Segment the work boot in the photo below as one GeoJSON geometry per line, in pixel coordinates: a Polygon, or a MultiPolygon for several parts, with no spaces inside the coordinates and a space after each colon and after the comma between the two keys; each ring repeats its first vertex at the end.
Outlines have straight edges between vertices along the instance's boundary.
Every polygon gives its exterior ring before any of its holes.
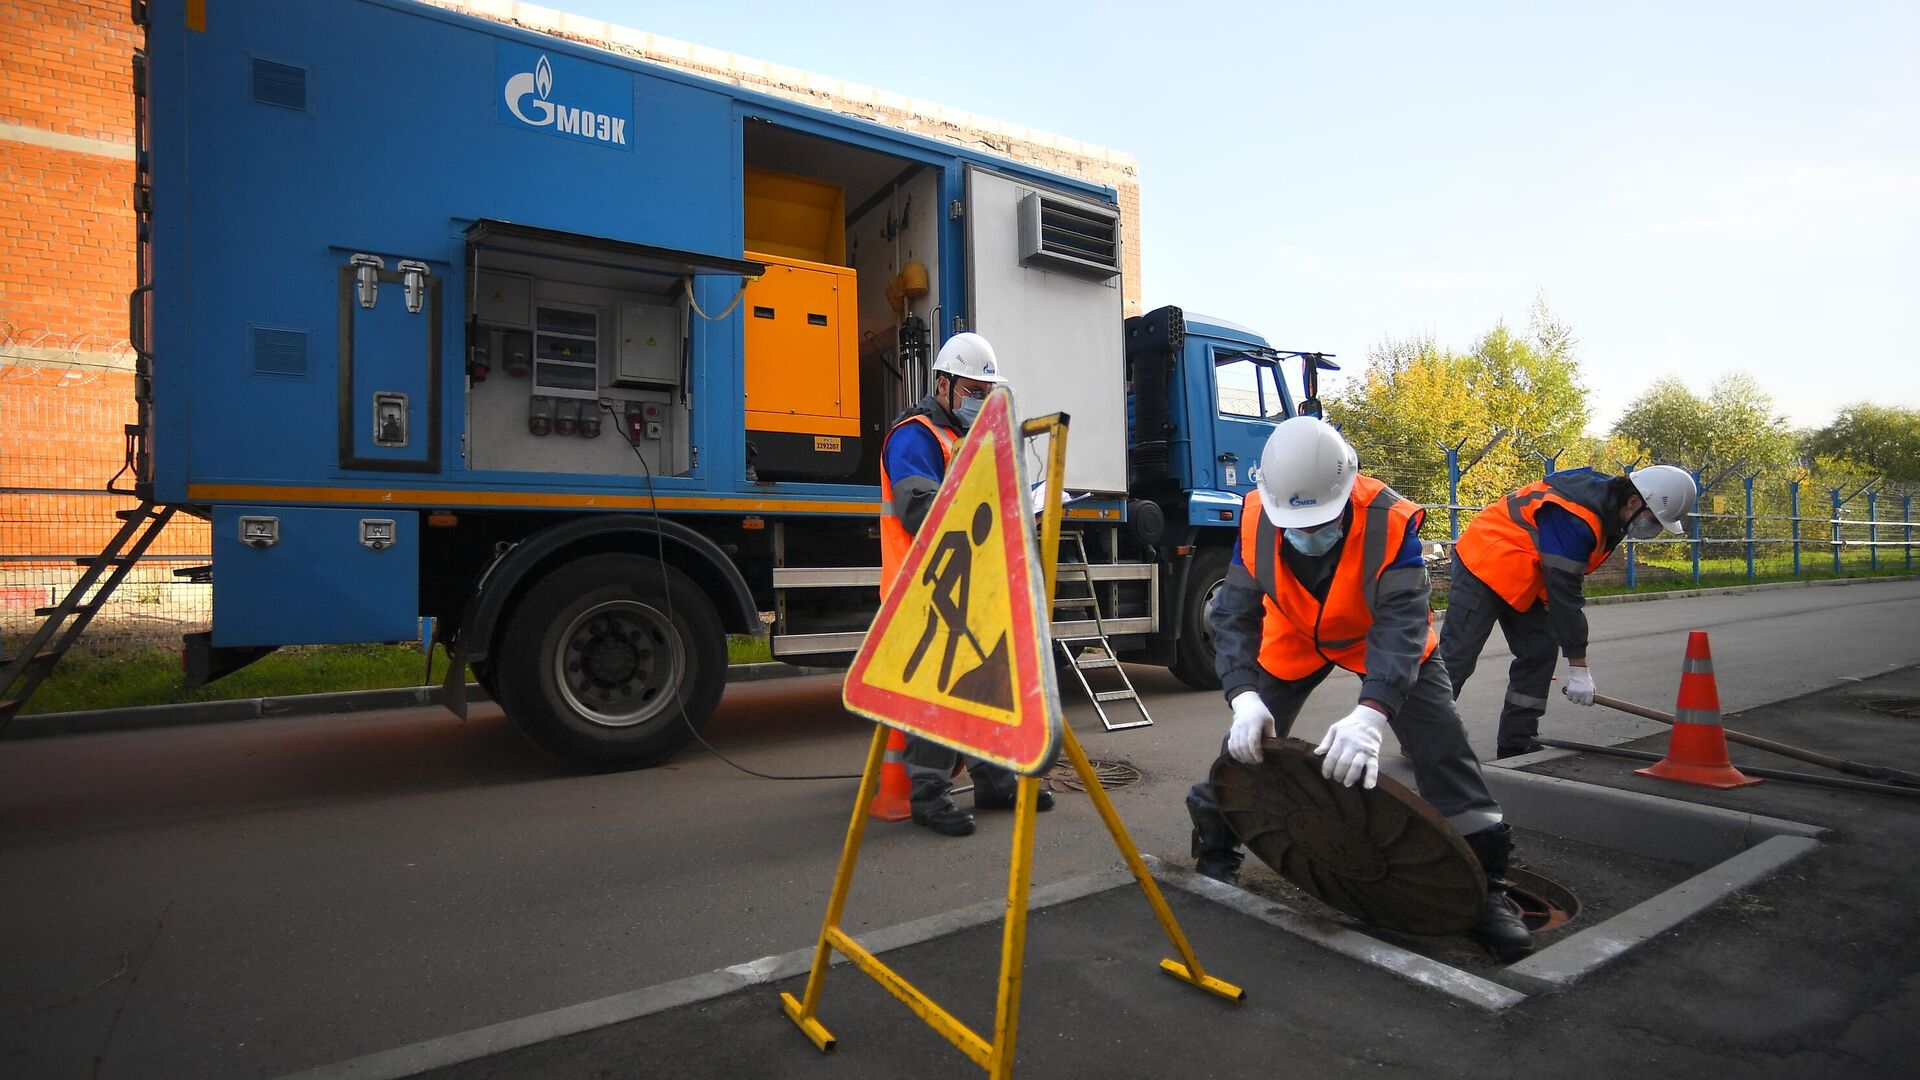
{"type": "MultiPolygon", "coordinates": [[[[1017,797],[1015,793],[1009,793],[1003,797],[999,796],[985,797],[976,794],[974,804],[977,810],[1011,810],[1015,808],[1017,797]]],[[[1038,812],[1044,812],[1052,809],[1055,804],[1053,793],[1045,787],[1039,791],[1036,806],[1038,812]]]]}
{"type": "Polygon", "coordinates": [[[1237,839],[1225,830],[1222,822],[1222,830],[1204,829],[1198,824],[1192,829],[1190,851],[1195,860],[1195,872],[1205,877],[1230,885],[1237,885],[1238,874],[1245,854],[1239,847],[1237,839]]]}
{"type": "Polygon", "coordinates": [[[1534,739],[1527,739],[1524,743],[1508,746],[1497,746],[1496,751],[1496,760],[1525,755],[1545,749],[1544,745],[1534,739]]]}
{"type": "Polygon", "coordinates": [[[1200,875],[1228,885],[1237,885],[1237,878],[1244,855],[1238,851],[1224,853],[1216,852],[1205,852],[1197,855],[1194,870],[1200,875]]]}
{"type": "Polygon", "coordinates": [[[1509,903],[1505,877],[1513,845],[1510,824],[1503,822],[1494,827],[1465,837],[1487,876],[1487,896],[1470,934],[1505,964],[1525,958],[1534,950],[1531,933],[1509,903]]]}
{"type": "Polygon", "coordinates": [[[977,825],[973,816],[952,805],[947,806],[930,814],[913,813],[912,819],[915,823],[947,836],[960,837],[974,834],[977,825]]]}
{"type": "Polygon", "coordinates": [[[1192,825],[1190,852],[1195,861],[1195,873],[1229,885],[1235,885],[1244,856],[1239,841],[1214,803],[1210,785],[1203,782],[1192,787],[1187,795],[1187,805],[1192,825]]]}

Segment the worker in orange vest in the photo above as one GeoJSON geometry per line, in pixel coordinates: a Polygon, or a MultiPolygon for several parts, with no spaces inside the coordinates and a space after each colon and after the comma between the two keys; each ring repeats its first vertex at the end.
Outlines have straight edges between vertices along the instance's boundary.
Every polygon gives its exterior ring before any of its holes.
{"type": "MultiPolygon", "coordinates": [[[[1243,502],[1240,536],[1210,619],[1216,642],[1216,667],[1233,714],[1225,752],[1247,765],[1263,760],[1262,738],[1287,734],[1308,697],[1336,666],[1362,677],[1356,707],[1329,729],[1314,752],[1324,756],[1322,775],[1344,785],[1376,786],[1383,735],[1390,727],[1411,759],[1418,792],[1462,834],[1488,876],[1488,895],[1472,933],[1503,961],[1519,960],[1533,949],[1529,931],[1506,902],[1505,875],[1512,850],[1511,827],[1489,791],[1457,714],[1445,667],[1436,658],[1428,580],[1418,535],[1425,511],[1375,478],[1358,473],[1356,454],[1334,427],[1316,418],[1301,416],[1279,423],[1264,447],[1256,487],[1243,502]]],[[[1244,855],[1205,780],[1187,794],[1197,872],[1232,884],[1244,855]]]]}
{"type": "Polygon", "coordinates": [[[1693,477],[1678,467],[1661,465],[1641,469],[1625,477],[1612,477],[1588,468],[1558,471],[1491,504],[1469,523],[1454,547],[1447,611],[1441,634],[1441,652],[1457,696],[1475,670],[1480,652],[1496,623],[1501,628],[1513,656],[1496,739],[1496,758],[1507,758],[1541,749],[1537,736],[1559,652],[1567,656],[1568,676],[1562,693],[1578,705],[1591,706],[1596,689],[1587,656],[1588,627],[1584,611],[1584,580],[1604,563],[1624,537],[1651,540],[1665,530],[1678,535],[1699,494],[1693,477]]]}
{"type": "MultiPolygon", "coordinates": [[[[895,419],[881,447],[881,596],[886,597],[944,479],[956,445],[978,415],[993,387],[1004,383],[992,345],[981,335],[961,332],[946,340],[935,359],[933,392],[895,419]]],[[[910,808],[914,822],[948,836],[969,836],[977,828],[973,815],[958,808],[951,798],[952,778],[959,755],[953,750],[908,733],[902,760],[910,782],[910,808]]],[[[1013,809],[1017,777],[1006,768],[968,758],[967,767],[974,786],[974,806],[978,809],[1013,809]]],[[[1050,810],[1055,803],[1051,792],[1043,789],[1038,795],[1038,810],[1050,810]]]]}

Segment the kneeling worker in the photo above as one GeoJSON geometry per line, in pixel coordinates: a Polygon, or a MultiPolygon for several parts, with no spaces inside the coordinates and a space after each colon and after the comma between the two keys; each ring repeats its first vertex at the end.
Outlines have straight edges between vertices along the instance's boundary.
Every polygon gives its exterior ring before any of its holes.
{"type": "Polygon", "coordinates": [[[1611,477],[1586,468],[1556,472],[1488,506],[1469,523],[1454,547],[1447,616],[1442,625],[1440,650],[1457,697],[1472,674],[1493,625],[1500,625],[1513,657],[1496,740],[1496,757],[1503,758],[1540,750],[1537,737],[1559,651],[1568,658],[1568,680],[1562,692],[1577,705],[1591,706],[1596,689],[1587,658],[1588,626],[1584,611],[1584,580],[1605,562],[1625,536],[1648,541],[1664,530],[1678,535],[1697,500],[1697,484],[1683,469],[1665,465],[1643,468],[1626,477],[1611,477]]]}
{"type": "MultiPolygon", "coordinates": [[[[1452,688],[1438,656],[1418,534],[1425,512],[1376,479],[1358,473],[1355,453],[1335,428],[1316,418],[1298,417],[1281,422],[1264,446],[1258,483],[1243,505],[1240,537],[1213,613],[1217,669],[1233,714],[1226,752],[1247,765],[1263,760],[1262,737],[1286,734],[1310,694],[1336,665],[1362,676],[1358,705],[1331,727],[1315,752],[1325,756],[1322,775],[1344,785],[1376,783],[1383,735],[1390,726],[1412,760],[1418,791],[1465,838],[1487,874],[1489,891],[1472,933],[1502,960],[1513,961],[1531,952],[1531,934],[1507,904],[1504,881],[1512,846],[1511,828],[1487,788],[1454,706],[1452,688]]],[[[1197,872],[1231,884],[1245,854],[1218,808],[1210,782],[1202,781],[1188,795],[1197,872]]]]}

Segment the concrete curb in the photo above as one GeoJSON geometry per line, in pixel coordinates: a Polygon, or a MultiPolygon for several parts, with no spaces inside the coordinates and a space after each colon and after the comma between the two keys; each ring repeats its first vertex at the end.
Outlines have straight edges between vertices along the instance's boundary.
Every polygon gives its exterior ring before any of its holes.
{"type": "Polygon", "coordinates": [[[1612,594],[1587,599],[1589,605],[1620,604],[1703,597],[1804,588],[1919,580],[1909,575],[1884,575],[1875,577],[1798,580],[1723,587],[1690,589],[1637,593],[1612,594]]]}
{"type": "MultiPolygon", "coordinates": [[[[0,739],[20,739],[133,730],[210,723],[237,722],[315,714],[363,712],[437,705],[440,686],[418,686],[321,694],[295,695],[16,716],[0,735],[0,739]]],[[[730,666],[727,681],[731,683],[835,673],[840,669],[801,667],[773,662],[730,666]]],[[[489,700],[478,683],[467,684],[468,702],[484,702],[489,700]]]]}
{"type": "MultiPolygon", "coordinates": [[[[361,712],[435,705],[440,687],[419,686],[358,691],[132,707],[128,708],[24,715],[15,717],[0,737],[14,739],[119,731],[209,723],[232,722],[337,712],[361,712]]],[[[476,682],[467,684],[468,701],[485,701],[487,697],[476,682]]]]}
{"type": "MultiPolygon", "coordinates": [[[[803,974],[811,968],[814,946],[807,947],[663,984],[289,1074],[285,1080],[392,1080],[479,1059],[511,1050],[640,1018],[803,974]]],[[[998,921],[1005,915],[1005,900],[989,901],[861,935],[861,944],[877,955],[998,921]]],[[[1130,872],[1122,866],[1031,890],[1029,911],[1094,895],[1133,882],[1130,872]]],[[[835,952],[831,963],[841,965],[847,960],[835,952]]]]}
{"type": "Polygon", "coordinates": [[[1764,880],[1797,859],[1821,847],[1821,842],[1808,836],[1776,835],[1658,894],[1620,914],[1507,967],[1495,977],[1502,983],[1533,994],[1562,990],[1621,955],[1671,929],[1737,891],[1764,880]]]}
{"type": "Polygon", "coordinates": [[[1526,994],[1331,921],[1297,911],[1248,891],[1169,865],[1151,856],[1145,856],[1156,880],[1248,916],[1348,958],[1388,972],[1489,1012],[1499,1012],[1525,1001],[1526,994]]]}

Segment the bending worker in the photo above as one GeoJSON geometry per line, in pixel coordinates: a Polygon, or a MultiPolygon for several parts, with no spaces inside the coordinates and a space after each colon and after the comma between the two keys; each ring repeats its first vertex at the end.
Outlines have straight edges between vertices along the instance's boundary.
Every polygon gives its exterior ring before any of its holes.
{"type": "MultiPolygon", "coordinates": [[[[1487,873],[1489,892],[1472,933],[1502,960],[1513,961],[1531,952],[1531,935],[1506,902],[1505,875],[1512,848],[1511,828],[1486,785],[1457,714],[1447,673],[1435,652],[1428,582],[1418,536],[1425,512],[1378,480],[1358,473],[1355,453],[1334,427],[1314,417],[1296,417],[1280,423],[1264,446],[1256,489],[1244,499],[1240,537],[1211,618],[1217,649],[1216,667],[1234,716],[1225,749],[1236,760],[1250,765],[1263,760],[1262,737],[1287,734],[1309,695],[1337,665],[1362,677],[1355,708],[1331,727],[1315,752],[1325,756],[1321,774],[1346,786],[1375,787],[1383,736],[1390,727],[1412,760],[1418,791],[1464,837],[1487,873]]],[[[1244,853],[1218,808],[1210,782],[1202,781],[1188,795],[1197,872],[1220,881],[1235,882],[1244,853]]]]}
{"type": "MultiPolygon", "coordinates": [[[[947,472],[956,445],[978,415],[993,387],[1008,381],[998,374],[994,349],[983,336],[963,332],[948,339],[935,357],[933,392],[896,418],[883,443],[881,453],[881,596],[886,596],[947,472]]],[[[976,831],[974,817],[956,806],[951,797],[951,779],[960,756],[953,750],[908,733],[903,758],[910,785],[910,805],[913,821],[948,836],[966,836],[976,831]]],[[[967,765],[974,787],[974,806],[978,809],[1013,809],[1017,775],[1002,767],[968,758],[967,765]]],[[[1043,788],[1038,795],[1038,809],[1045,812],[1055,804],[1051,793],[1043,788]]]]}
{"type": "Polygon", "coordinates": [[[1486,507],[1463,531],[1453,551],[1448,607],[1441,634],[1441,652],[1457,697],[1476,667],[1479,655],[1496,622],[1501,628],[1513,655],[1496,741],[1497,759],[1540,750],[1537,735],[1559,651],[1568,658],[1568,678],[1562,692],[1577,705],[1592,705],[1596,688],[1587,657],[1588,626],[1584,612],[1583,580],[1602,565],[1625,536],[1647,541],[1664,530],[1677,534],[1698,499],[1694,478],[1678,467],[1661,465],[1641,469],[1626,477],[1611,477],[1586,468],[1556,472],[1486,507]]]}

